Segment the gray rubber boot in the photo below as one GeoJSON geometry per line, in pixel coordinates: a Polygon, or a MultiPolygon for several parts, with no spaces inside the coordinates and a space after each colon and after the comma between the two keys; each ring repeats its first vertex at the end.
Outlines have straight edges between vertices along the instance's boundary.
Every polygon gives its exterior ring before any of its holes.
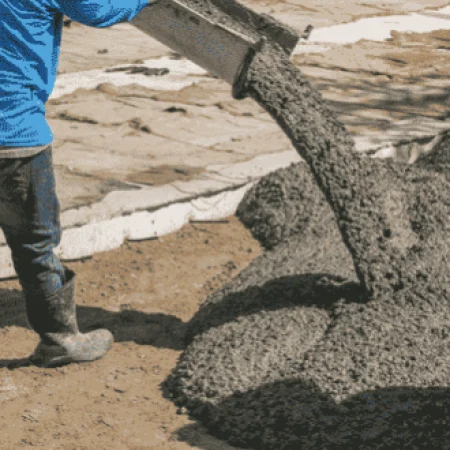
{"type": "Polygon", "coordinates": [[[69,269],[65,267],[66,282],[62,288],[49,297],[45,297],[34,294],[23,285],[26,302],[27,317],[30,325],[40,336],[41,340],[34,352],[29,359],[31,363],[41,367],[54,367],[72,363],[92,361],[102,358],[107,352],[113,343],[113,336],[108,330],[102,329],[83,334],[79,332],[76,315],[75,294],[75,273],[69,269]]]}

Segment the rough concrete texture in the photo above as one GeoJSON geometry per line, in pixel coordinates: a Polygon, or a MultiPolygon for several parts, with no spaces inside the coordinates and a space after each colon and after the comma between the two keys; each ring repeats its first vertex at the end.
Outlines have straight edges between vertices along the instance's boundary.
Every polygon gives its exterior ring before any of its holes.
{"type": "Polygon", "coordinates": [[[334,212],[344,240],[352,255],[358,277],[368,294],[372,297],[398,291],[409,284],[417,285],[416,280],[421,279],[426,284],[436,284],[436,279],[444,278],[448,282],[448,243],[447,223],[449,214],[448,193],[449,184],[434,172],[421,171],[419,167],[399,165],[389,161],[371,160],[355,153],[352,139],[324,102],[321,96],[295,66],[275,48],[268,45],[266,50],[257,55],[249,70],[247,89],[251,96],[270,113],[291,140],[295,148],[308,164],[317,183],[326,197],[334,212]]]}
{"type": "Polygon", "coordinates": [[[433,172],[437,172],[442,176],[446,177],[447,181],[450,181],[450,131],[442,134],[439,142],[435,146],[432,152],[424,155],[417,161],[417,165],[420,167],[433,172]]]}
{"type": "Polygon", "coordinates": [[[334,215],[324,196],[318,188],[308,168],[303,161],[283,169],[277,170],[262,178],[253,188],[248,191],[236,210],[236,215],[240,220],[251,232],[254,238],[258,240],[266,249],[272,249],[286,238],[304,233],[306,228],[315,229],[317,233],[323,232],[323,224],[334,223],[334,215]]]}
{"type": "MultiPolygon", "coordinates": [[[[289,167],[276,170],[264,177],[250,189],[240,203],[236,211],[236,215],[240,220],[251,232],[254,238],[258,240],[266,249],[272,249],[285,239],[303,232],[306,227],[317,227],[321,223],[326,223],[334,220],[334,215],[322,192],[318,189],[310,170],[303,162],[292,163],[289,167]]],[[[438,136],[432,151],[424,154],[415,162],[416,166],[433,172],[437,172],[445,177],[450,178],[450,133],[446,132],[438,136]]],[[[397,159],[406,163],[405,159],[400,157],[397,159]]]]}
{"type": "MultiPolygon", "coordinates": [[[[446,420],[448,414],[450,365],[448,361],[450,299],[448,218],[449,214],[449,181],[439,172],[448,162],[448,140],[443,140],[433,153],[411,166],[356,155],[351,138],[308,81],[287,59],[270,46],[251,63],[247,90],[277,121],[308,165],[311,175],[302,164],[270,176],[258,185],[262,207],[256,197],[249,201],[256,215],[267,207],[268,226],[255,233],[270,249],[256,259],[229,284],[208,298],[188,326],[187,339],[190,343],[164,387],[167,395],[207,426],[210,432],[236,445],[258,449],[347,449],[450,448],[450,432],[446,420]],[[298,200],[312,205],[298,205],[287,211],[298,200]],[[321,188],[314,191],[311,179],[321,188]],[[266,193],[264,183],[271,187],[266,193]],[[433,169],[437,158],[438,170],[433,169]]],[[[248,211],[246,221],[257,229],[259,220],[248,211]]]]}

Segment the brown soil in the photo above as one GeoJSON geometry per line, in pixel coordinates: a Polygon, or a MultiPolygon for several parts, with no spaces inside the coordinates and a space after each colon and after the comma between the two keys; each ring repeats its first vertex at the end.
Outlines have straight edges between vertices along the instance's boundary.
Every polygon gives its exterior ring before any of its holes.
{"type": "Polygon", "coordinates": [[[231,217],[228,223],[192,223],[178,232],[156,240],[128,243],[116,250],[99,254],[90,259],[66,264],[77,273],[77,303],[81,330],[105,326],[113,332],[116,342],[103,360],[83,365],[72,365],[57,369],[40,369],[33,366],[14,368],[15,359],[25,357],[33,350],[38,338],[26,325],[23,301],[17,280],[2,281],[2,316],[0,320],[2,339],[2,352],[0,356],[0,401],[3,406],[0,420],[1,448],[72,449],[190,449],[194,448],[227,450],[233,448],[209,436],[198,426],[194,424],[160,393],[160,385],[174,367],[181,352],[184,327],[206,296],[230,280],[261,252],[259,245],[235,218],[231,217]]]}

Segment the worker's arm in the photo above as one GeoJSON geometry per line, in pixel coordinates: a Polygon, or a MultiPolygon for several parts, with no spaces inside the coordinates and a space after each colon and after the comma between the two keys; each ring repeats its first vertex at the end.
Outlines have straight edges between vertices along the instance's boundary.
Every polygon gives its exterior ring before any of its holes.
{"type": "Polygon", "coordinates": [[[53,9],[65,15],[74,21],[78,22],[85,25],[98,28],[108,27],[121,22],[127,22],[134,18],[149,2],[149,0],[50,0],[49,2],[53,9]]]}

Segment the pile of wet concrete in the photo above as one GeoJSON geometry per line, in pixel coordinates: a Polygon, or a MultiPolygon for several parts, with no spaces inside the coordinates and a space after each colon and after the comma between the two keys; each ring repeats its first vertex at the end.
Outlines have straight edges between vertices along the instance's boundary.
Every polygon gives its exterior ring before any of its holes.
{"type": "Polygon", "coordinates": [[[252,60],[246,82],[246,90],[278,123],[306,162],[270,174],[248,192],[236,214],[267,249],[231,282],[207,299],[189,324],[187,334],[187,347],[164,386],[166,394],[202,423],[213,434],[239,446],[260,449],[347,449],[450,448],[450,428],[447,423],[450,404],[450,238],[448,229],[450,206],[450,138],[446,135],[432,152],[410,166],[387,160],[372,159],[355,153],[353,141],[316,90],[275,44],[270,44],[252,60]]]}

